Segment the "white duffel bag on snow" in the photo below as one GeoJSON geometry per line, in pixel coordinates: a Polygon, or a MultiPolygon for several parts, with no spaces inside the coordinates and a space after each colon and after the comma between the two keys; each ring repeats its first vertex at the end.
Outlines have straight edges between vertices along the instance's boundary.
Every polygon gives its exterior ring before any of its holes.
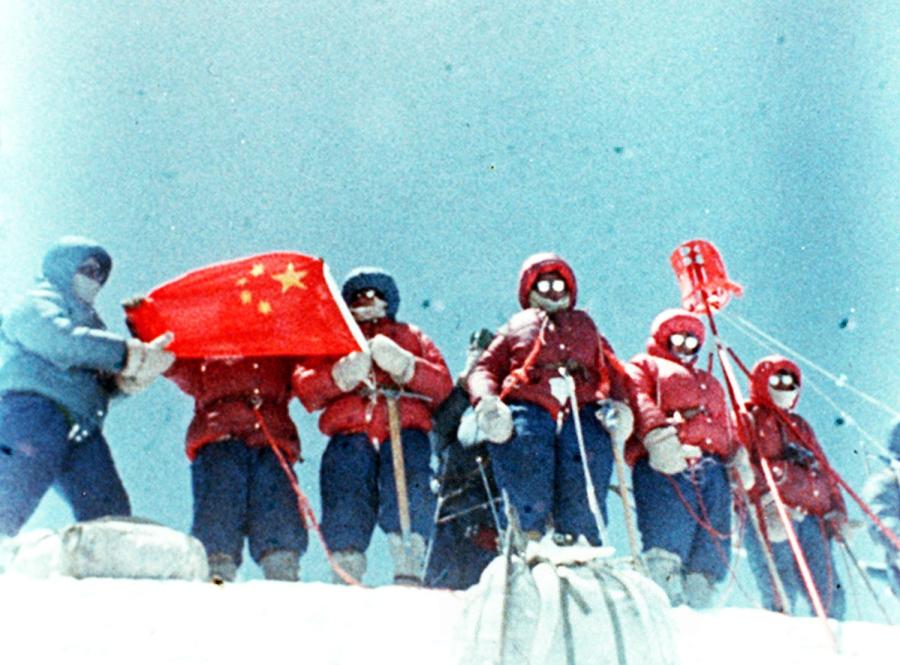
{"type": "Polygon", "coordinates": [[[677,663],[673,623],[669,615],[669,602],[663,591],[648,579],[634,570],[630,561],[610,558],[611,550],[578,546],[558,547],[548,540],[530,544],[524,556],[498,557],[485,570],[478,585],[468,591],[461,636],[459,661],[461,665],[671,665],[677,663]]]}
{"type": "Polygon", "coordinates": [[[110,578],[202,580],[208,579],[208,566],[204,547],[196,538],[154,522],[133,518],[103,518],[96,520],[77,523],[59,531],[42,530],[20,535],[4,543],[6,571],[37,577],[66,576],[77,578],[103,577],[110,578]]]}

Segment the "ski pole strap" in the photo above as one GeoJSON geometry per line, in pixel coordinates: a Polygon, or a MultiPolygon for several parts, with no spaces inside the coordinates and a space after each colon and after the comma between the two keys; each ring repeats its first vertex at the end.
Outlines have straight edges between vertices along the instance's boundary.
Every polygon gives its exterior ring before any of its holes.
{"type": "Polygon", "coordinates": [[[285,458],[284,454],[276,444],[259,410],[255,408],[254,413],[262,431],[269,445],[288,479],[297,499],[297,505],[302,524],[306,529],[310,524],[321,543],[328,562],[335,574],[348,585],[355,586],[362,586],[361,582],[353,577],[336,562],[331,551],[328,547],[310,502],[300,487],[295,474],[285,458]]]}

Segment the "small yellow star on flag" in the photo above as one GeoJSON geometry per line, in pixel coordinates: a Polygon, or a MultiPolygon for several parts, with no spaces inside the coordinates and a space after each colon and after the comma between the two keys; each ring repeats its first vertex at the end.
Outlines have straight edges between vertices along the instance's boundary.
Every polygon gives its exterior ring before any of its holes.
{"type": "Polygon", "coordinates": [[[257,277],[265,273],[265,268],[262,263],[254,264],[250,272],[252,276],[257,277]]]}
{"type": "Polygon", "coordinates": [[[245,286],[248,282],[248,281],[246,277],[242,277],[236,281],[236,285],[239,286],[245,286]]]}
{"type": "Polygon", "coordinates": [[[243,290],[240,295],[242,304],[250,304],[252,301],[252,293],[248,290],[243,290]]]}
{"type": "Polygon", "coordinates": [[[287,292],[292,286],[304,290],[308,287],[301,280],[307,275],[307,271],[295,271],[293,263],[288,263],[284,272],[273,275],[272,278],[282,284],[281,293],[287,292]]]}
{"type": "Polygon", "coordinates": [[[261,314],[266,315],[270,314],[272,311],[272,307],[268,301],[262,300],[258,306],[258,310],[261,314]]]}

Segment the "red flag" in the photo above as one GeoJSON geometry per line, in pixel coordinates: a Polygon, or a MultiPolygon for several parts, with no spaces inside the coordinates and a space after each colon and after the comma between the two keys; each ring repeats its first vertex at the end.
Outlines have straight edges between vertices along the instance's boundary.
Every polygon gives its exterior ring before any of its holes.
{"type": "Polygon", "coordinates": [[[730,299],[731,295],[742,296],[742,287],[728,278],[723,261],[716,247],[708,241],[698,239],[683,243],[670,254],[670,262],[675,272],[681,292],[682,305],[686,310],[696,313],[706,313],[706,303],[714,312],[722,309],[730,299]]]}
{"type": "Polygon", "coordinates": [[[337,356],[360,350],[365,343],[364,337],[349,312],[323,260],[297,253],[277,252],[217,264],[193,271],[155,289],[135,307],[125,307],[129,326],[137,337],[147,342],[168,330],[176,335],[169,348],[179,357],[222,357],[279,355],[302,356],[337,356]]]}

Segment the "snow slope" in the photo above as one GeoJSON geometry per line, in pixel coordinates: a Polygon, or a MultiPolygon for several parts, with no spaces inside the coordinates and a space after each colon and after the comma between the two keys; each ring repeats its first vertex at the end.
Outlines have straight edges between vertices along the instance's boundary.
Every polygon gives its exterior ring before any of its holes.
{"type": "MultiPolygon", "coordinates": [[[[221,586],[201,583],[62,578],[39,580],[0,574],[0,661],[6,663],[128,664],[241,663],[368,664],[452,665],[460,646],[453,636],[461,618],[466,593],[387,587],[371,589],[341,587],[320,583],[284,583],[257,581],[221,586]]],[[[900,628],[861,622],[835,623],[841,654],[831,653],[822,625],[815,619],[789,618],[758,610],[726,609],[698,612],[683,608],[673,610],[682,662],[694,665],[747,665],[893,663],[900,648],[900,628]]]]}

